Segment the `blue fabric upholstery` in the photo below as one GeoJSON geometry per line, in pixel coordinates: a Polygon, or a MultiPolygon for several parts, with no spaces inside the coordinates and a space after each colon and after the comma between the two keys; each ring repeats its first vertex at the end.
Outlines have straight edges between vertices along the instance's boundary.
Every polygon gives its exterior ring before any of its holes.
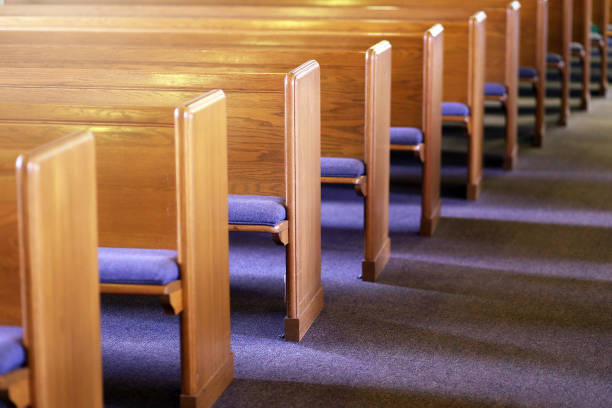
{"type": "Polygon", "coordinates": [[[21,327],[9,326],[0,326],[0,375],[8,373],[24,366],[26,361],[26,357],[25,350],[22,343],[23,331],[21,327]]]}
{"type": "Polygon", "coordinates": [[[470,111],[468,106],[462,103],[456,102],[442,102],[442,116],[470,116],[470,111]]]}
{"type": "Polygon", "coordinates": [[[110,248],[102,247],[98,249],[98,254],[100,281],[104,283],[135,284],[164,285],[172,281],[179,279],[179,268],[177,264],[177,252],[173,250],[143,249],[127,248],[110,248]]]}
{"type": "Polygon", "coordinates": [[[390,143],[397,145],[417,145],[423,142],[424,139],[422,131],[420,129],[411,127],[391,127],[390,132],[390,143]]]}
{"type": "Polygon", "coordinates": [[[502,96],[506,94],[506,88],[503,84],[499,83],[485,83],[484,92],[485,96],[502,96]]]}
{"type": "Polygon", "coordinates": [[[526,66],[522,66],[520,67],[519,68],[519,78],[528,79],[538,78],[537,77],[537,71],[535,68],[526,66]]]}
{"type": "Polygon", "coordinates": [[[590,34],[590,40],[593,41],[601,41],[603,38],[601,34],[600,33],[592,32],[590,34]]]}
{"type": "Polygon", "coordinates": [[[321,159],[321,177],[358,177],[365,174],[365,165],[361,160],[353,158],[323,157],[321,159]]]}
{"type": "Polygon", "coordinates": [[[612,36],[611,36],[609,37],[608,38],[608,52],[612,51],[612,36]]]}
{"type": "Polygon", "coordinates": [[[558,64],[562,62],[563,62],[563,58],[561,55],[554,53],[548,53],[547,56],[547,63],[553,63],[558,64]]]}
{"type": "Polygon", "coordinates": [[[254,225],[266,225],[273,226],[286,219],[286,210],[284,201],[281,197],[250,195],[229,195],[228,200],[229,224],[254,225]]]}
{"type": "Polygon", "coordinates": [[[571,41],[570,46],[571,51],[576,52],[580,52],[584,51],[584,48],[582,44],[577,42],[572,42],[571,41]]]}

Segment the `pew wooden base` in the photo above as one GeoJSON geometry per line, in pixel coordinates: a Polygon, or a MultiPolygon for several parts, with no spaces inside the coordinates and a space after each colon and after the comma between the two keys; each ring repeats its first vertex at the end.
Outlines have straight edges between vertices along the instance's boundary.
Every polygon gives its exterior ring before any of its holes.
{"type": "Polygon", "coordinates": [[[321,183],[338,184],[350,184],[354,185],[355,192],[362,197],[366,197],[367,193],[367,176],[360,176],[355,178],[351,177],[321,177],[321,183]]]}
{"type": "Polygon", "coordinates": [[[423,163],[425,162],[425,143],[421,143],[417,145],[390,145],[390,149],[393,151],[409,151],[414,152],[415,156],[423,163]]]}
{"type": "Polygon", "coordinates": [[[433,211],[433,214],[431,218],[427,218],[423,217],[421,219],[420,236],[432,236],[436,229],[440,219],[441,213],[441,200],[438,201],[433,211]]]}
{"type": "MultiPolygon", "coordinates": [[[[597,48],[599,53],[603,61],[603,55],[608,51],[604,44],[604,40],[591,40],[591,48],[597,48]]],[[[608,85],[607,74],[605,75],[600,75],[599,91],[599,95],[604,97],[607,95],[608,85]]],[[[604,68],[601,72],[607,72],[604,68]]]]}
{"type": "Polygon", "coordinates": [[[477,200],[480,194],[482,184],[482,180],[480,177],[476,183],[469,183],[467,187],[467,199],[470,200],[477,200]]]}
{"type": "MultiPolygon", "coordinates": [[[[551,62],[547,63],[547,68],[555,69],[559,71],[559,77],[564,78],[566,74],[566,64],[562,61],[557,63],[555,62],[551,62]]],[[[563,126],[567,126],[567,114],[566,110],[562,108],[558,122],[558,125],[563,126]]],[[[561,93],[564,95],[564,92],[561,93]]],[[[563,99],[562,104],[563,106],[563,99]]]]}
{"type": "MultiPolygon", "coordinates": [[[[572,51],[572,57],[578,58],[579,60],[579,65],[584,68],[583,69],[583,77],[584,75],[584,71],[586,54],[587,53],[583,50],[579,51],[572,51]]],[[[590,101],[587,95],[587,92],[583,89],[582,91],[580,110],[588,111],[589,107],[589,103],[590,101]]]]}
{"type": "Polygon", "coordinates": [[[31,405],[31,399],[29,381],[29,371],[26,367],[12,372],[0,377],[0,399],[3,399],[12,403],[18,408],[24,408],[31,405]]]}
{"type": "Polygon", "coordinates": [[[131,294],[154,295],[160,296],[160,300],[166,313],[170,315],[176,315],[182,312],[183,306],[182,286],[180,280],[176,280],[164,285],[146,285],[124,284],[100,283],[100,292],[108,294],[131,294]]]}
{"type": "Polygon", "coordinates": [[[518,160],[518,146],[514,146],[514,148],[511,154],[509,155],[505,155],[504,157],[503,168],[506,170],[512,170],[515,166],[518,160]]]}
{"type": "Polygon", "coordinates": [[[289,222],[286,220],[279,223],[274,226],[260,225],[251,225],[233,224],[229,224],[229,231],[256,232],[260,232],[269,233],[273,235],[273,239],[276,243],[280,245],[287,246],[289,242],[289,232],[288,230],[289,222]]]}
{"type": "Polygon", "coordinates": [[[213,405],[232,381],[234,377],[234,364],[233,353],[229,353],[224,362],[219,368],[216,373],[212,375],[210,379],[199,391],[196,395],[191,395],[181,394],[180,399],[180,408],[205,408],[212,407],[213,405]]]}
{"type": "Polygon", "coordinates": [[[299,342],[303,337],[322,310],[324,302],[324,292],[322,284],[312,297],[306,306],[297,318],[292,318],[286,317],[284,321],[285,323],[285,331],[284,338],[286,341],[299,342]]]}
{"type": "Polygon", "coordinates": [[[384,269],[388,262],[390,258],[390,247],[391,241],[388,237],[381,249],[373,261],[362,261],[362,275],[361,277],[363,281],[371,282],[375,282],[377,278],[384,269]]]}

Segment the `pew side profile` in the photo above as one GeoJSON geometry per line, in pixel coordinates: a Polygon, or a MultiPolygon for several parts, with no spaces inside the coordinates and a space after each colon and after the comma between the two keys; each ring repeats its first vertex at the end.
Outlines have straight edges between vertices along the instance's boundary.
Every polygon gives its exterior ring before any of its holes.
{"type": "MultiPolygon", "coordinates": [[[[333,32],[338,36],[329,46],[341,46],[351,43],[355,37],[369,38],[369,40],[387,39],[394,44],[394,50],[400,49],[399,38],[406,32],[424,33],[434,23],[420,22],[400,23],[353,20],[291,21],[292,31],[275,31],[284,25],[282,21],[253,20],[248,21],[208,19],[163,19],[163,29],[156,28],[160,23],[150,19],[126,18],[59,18],[5,17],[0,22],[4,29],[1,41],[7,43],[42,41],[47,43],[59,41],[81,44],[102,43],[117,45],[126,44],[125,34],[117,30],[130,29],[130,45],[145,46],[152,43],[184,47],[211,44],[212,29],[230,29],[238,24],[244,35],[245,25],[257,30],[242,40],[242,44],[266,44],[279,38],[320,32],[323,36],[333,32]]],[[[485,24],[486,16],[481,12],[464,22],[448,22],[445,26],[444,100],[452,102],[445,120],[458,121],[464,124],[469,136],[467,198],[477,200],[482,184],[482,151],[484,98],[485,24]]],[[[228,31],[220,30],[214,44],[222,45],[230,41],[222,36],[228,31]]]]}
{"type": "Polygon", "coordinates": [[[10,190],[16,193],[17,202],[2,198],[1,211],[9,221],[0,228],[3,245],[18,242],[18,257],[10,259],[10,266],[3,261],[1,272],[3,290],[15,296],[0,296],[0,308],[3,312],[0,324],[0,398],[19,407],[102,407],[102,361],[100,333],[100,311],[97,252],[96,189],[95,145],[93,135],[85,130],[52,140],[41,146],[29,140],[19,146],[2,134],[0,182],[4,196],[10,190]],[[16,161],[16,171],[8,167],[16,161]],[[5,228],[7,224],[16,228],[10,231],[5,228]],[[14,269],[18,263],[19,273],[14,269]],[[18,229],[14,223],[18,218],[18,229]],[[70,359],[61,357],[71,355],[70,359]]]}
{"type": "Polygon", "coordinates": [[[573,0],[572,42],[571,49],[572,56],[578,59],[578,63],[581,70],[581,102],[580,109],[586,110],[590,109],[591,94],[590,90],[591,76],[591,33],[592,13],[593,5],[592,0],[573,0]]]}
{"type": "MultiPolygon", "coordinates": [[[[88,69],[81,61],[77,68],[51,68],[53,62],[41,61],[41,68],[13,66],[2,71],[8,75],[3,85],[30,86],[91,86],[109,88],[134,88],[198,90],[202,86],[198,81],[198,73],[211,73],[224,74],[234,72],[266,73],[270,70],[283,70],[308,56],[314,57],[323,65],[321,102],[322,122],[322,180],[326,182],[354,184],[358,192],[365,197],[365,251],[363,265],[364,279],[373,281],[384,267],[389,256],[388,217],[390,89],[391,73],[391,49],[388,42],[380,42],[364,52],[300,50],[292,49],[256,51],[252,48],[234,48],[230,50],[207,50],[194,61],[189,62],[192,66],[179,68],[168,63],[174,58],[162,50],[154,55],[152,50],[135,50],[109,49],[103,53],[95,52],[96,60],[91,61],[91,50],[86,49],[84,59],[89,59],[88,69]],[[140,63],[119,69],[120,65],[110,61],[127,57],[140,63]],[[146,59],[158,61],[164,65],[142,65],[146,59]]],[[[69,65],[74,66],[79,50],[65,47],[60,54],[71,54],[69,65]]],[[[420,152],[425,149],[422,142],[411,145],[420,152]]],[[[426,193],[433,189],[424,189],[426,193]]]]}
{"type": "MultiPolygon", "coordinates": [[[[71,52],[59,52],[62,46],[18,45],[2,46],[6,57],[0,63],[12,67],[21,67],[12,71],[17,75],[7,81],[25,76],[27,81],[48,81],[43,75],[29,75],[22,67],[50,66],[92,66],[133,69],[135,60],[139,67],[145,63],[160,67],[169,66],[176,67],[177,71],[155,82],[156,86],[176,86],[177,78],[181,77],[180,84],[195,84],[177,73],[193,71],[193,66],[245,66],[264,62],[263,58],[268,58],[267,65],[286,64],[288,56],[298,53],[293,47],[299,47],[301,55],[314,55],[333,70],[323,74],[323,81],[347,80],[346,74],[334,75],[338,68],[352,59],[340,57],[341,48],[354,49],[353,53],[360,53],[362,59],[357,63],[361,82],[364,76],[363,51],[372,44],[372,36],[346,37],[336,35],[304,34],[293,34],[285,36],[269,36],[264,47],[248,33],[225,33],[211,34],[200,42],[209,44],[206,49],[196,48],[186,50],[182,48],[129,48],[124,45],[131,40],[125,39],[123,47],[86,46],[71,46],[71,52]]],[[[420,136],[390,141],[392,150],[414,150],[424,161],[422,196],[421,235],[432,235],[440,217],[440,110],[442,79],[442,50],[443,30],[439,25],[419,34],[403,34],[394,40],[399,49],[394,50],[393,60],[392,125],[420,136]]],[[[330,132],[324,131],[322,155],[338,156],[344,149],[340,144],[330,144],[325,141],[336,125],[333,117],[338,114],[333,104],[327,103],[328,95],[344,92],[342,87],[331,85],[323,88],[323,128],[332,126],[330,132]]],[[[162,78],[158,74],[149,79],[162,78]]],[[[339,104],[346,105],[346,97],[339,104]]],[[[345,128],[343,132],[346,140],[347,133],[345,128]]]]}
{"type": "Polygon", "coordinates": [[[598,66],[600,74],[599,77],[599,94],[604,97],[607,95],[608,87],[608,53],[610,48],[609,39],[608,26],[610,18],[610,8],[612,4],[609,0],[593,0],[592,11],[592,20],[593,28],[591,32],[591,43],[592,47],[597,49],[599,54],[600,60],[598,66]]]}
{"type": "Polygon", "coordinates": [[[566,126],[568,118],[570,114],[570,105],[569,100],[570,96],[571,56],[572,21],[573,7],[573,0],[549,0],[549,14],[548,51],[546,57],[547,67],[557,70],[558,74],[561,79],[561,100],[560,115],[558,123],[562,126],[566,126]]]}

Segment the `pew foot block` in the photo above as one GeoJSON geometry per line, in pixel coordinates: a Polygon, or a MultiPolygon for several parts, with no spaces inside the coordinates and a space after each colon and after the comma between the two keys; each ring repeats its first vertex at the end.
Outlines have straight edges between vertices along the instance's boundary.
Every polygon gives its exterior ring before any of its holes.
{"type": "Polygon", "coordinates": [[[299,316],[294,318],[286,317],[285,320],[285,335],[284,337],[285,341],[298,342],[301,340],[322,310],[324,301],[324,293],[323,286],[321,285],[305,308],[299,316]]]}
{"type": "Polygon", "coordinates": [[[478,182],[473,183],[469,183],[467,187],[467,199],[473,201],[477,200],[479,197],[481,190],[482,183],[481,180],[476,181],[478,182]]]}
{"type": "Polygon", "coordinates": [[[362,261],[362,281],[375,282],[377,278],[384,269],[388,262],[390,258],[390,245],[391,241],[388,237],[379,252],[376,256],[374,260],[366,260],[362,261]]]}
{"type": "Polygon", "coordinates": [[[420,236],[432,236],[436,230],[441,216],[441,202],[439,199],[430,217],[423,216],[421,219],[420,228],[420,236]]]}
{"type": "Polygon", "coordinates": [[[18,408],[24,408],[31,405],[31,401],[29,378],[29,370],[25,368],[20,369],[0,377],[0,400],[10,401],[13,404],[18,408]]]}
{"type": "Polygon", "coordinates": [[[518,147],[515,147],[512,152],[513,153],[504,156],[504,160],[503,165],[504,170],[509,171],[514,169],[518,160],[518,147]]]}
{"type": "Polygon", "coordinates": [[[230,351],[225,361],[217,371],[200,390],[193,394],[181,394],[180,399],[180,408],[205,408],[212,407],[217,400],[234,379],[234,362],[233,355],[230,351]]]}

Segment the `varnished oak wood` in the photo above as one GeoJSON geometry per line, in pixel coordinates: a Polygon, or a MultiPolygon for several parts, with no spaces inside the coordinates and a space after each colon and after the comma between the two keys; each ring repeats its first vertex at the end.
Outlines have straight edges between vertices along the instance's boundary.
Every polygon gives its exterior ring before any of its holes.
{"type": "Polygon", "coordinates": [[[571,57],[570,44],[572,36],[572,28],[573,0],[549,0],[549,22],[548,45],[548,52],[561,55],[563,61],[559,64],[548,64],[548,67],[554,68],[559,71],[561,78],[561,107],[560,111],[559,124],[563,126],[567,125],[568,118],[570,114],[570,107],[569,103],[570,91],[570,85],[571,57]]]}
{"type": "Polygon", "coordinates": [[[95,143],[91,133],[81,132],[57,140],[20,156],[17,161],[18,208],[20,256],[23,301],[24,343],[28,351],[28,366],[32,405],[36,407],[102,407],[102,374],[100,328],[100,315],[97,248],[95,143]]]}
{"type": "Polygon", "coordinates": [[[273,226],[261,225],[249,225],[233,224],[229,224],[229,231],[256,232],[261,232],[268,233],[272,234],[274,241],[285,246],[288,244],[289,237],[288,234],[289,222],[285,220],[273,226]]]}
{"type": "Polygon", "coordinates": [[[30,376],[29,368],[22,368],[6,374],[0,377],[0,400],[9,401],[18,408],[24,408],[31,405],[32,401],[31,397],[30,376]]]}
{"type": "Polygon", "coordinates": [[[160,302],[168,314],[177,315],[183,311],[181,280],[177,280],[164,285],[144,285],[124,284],[102,283],[100,285],[100,289],[101,293],[116,294],[133,294],[156,295],[160,296],[160,302]]]}

